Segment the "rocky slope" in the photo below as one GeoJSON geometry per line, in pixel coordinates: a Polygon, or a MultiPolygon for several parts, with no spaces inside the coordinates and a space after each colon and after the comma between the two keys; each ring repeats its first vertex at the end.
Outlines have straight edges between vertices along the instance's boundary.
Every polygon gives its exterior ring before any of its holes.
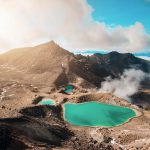
{"type": "MultiPolygon", "coordinates": [[[[100,54],[96,54],[89,56],[75,55],[65,50],[52,41],[35,47],[16,49],[0,55],[0,149],[17,150],[30,149],[45,150],[49,149],[58,150],[100,150],[118,150],[122,149],[135,150],[135,149],[146,150],[150,147],[149,141],[150,137],[150,130],[149,126],[150,122],[150,112],[136,106],[128,102],[109,93],[99,93],[97,89],[105,79],[105,77],[110,76],[117,78],[119,74],[123,72],[124,69],[135,68],[139,69],[145,72],[149,73],[149,62],[135,57],[131,54],[121,54],[116,52],[112,52],[104,55],[100,54]],[[138,113],[138,117],[123,125],[112,128],[101,128],[79,127],[73,126],[65,121],[63,120],[62,106],[64,102],[80,103],[88,101],[96,101],[110,104],[130,107],[136,109],[138,113]],[[44,98],[44,97],[55,100],[57,106],[40,106],[32,100],[44,98]],[[73,94],[67,95],[60,92],[64,86],[69,83],[73,84],[75,88],[73,94]]],[[[149,94],[150,94],[148,81],[141,87],[140,92],[133,95],[133,99],[136,99],[140,105],[143,104],[149,107],[149,94]]]]}
{"type": "Polygon", "coordinates": [[[107,54],[101,54],[97,53],[92,55],[93,56],[88,56],[84,58],[80,55],[78,55],[78,58],[86,64],[83,65],[87,66],[87,70],[88,69],[96,75],[103,77],[110,76],[114,77],[118,77],[119,74],[122,74],[125,69],[130,69],[132,68],[141,70],[145,72],[150,72],[150,62],[136,57],[132,54],[128,53],[119,53],[114,51],[107,54]]]}
{"type": "Polygon", "coordinates": [[[0,70],[4,72],[5,76],[9,76],[10,73],[12,78],[19,78],[23,80],[29,80],[32,82],[41,83],[46,82],[49,84],[54,84],[57,86],[62,85],[66,82],[75,82],[79,78],[83,79],[83,81],[93,84],[99,87],[102,80],[103,81],[105,77],[110,76],[114,77],[118,77],[125,69],[134,68],[139,69],[145,72],[149,72],[150,62],[141,59],[136,57],[129,53],[125,54],[121,54],[117,52],[113,52],[106,54],[95,54],[91,56],[86,57],[81,55],[75,55],[67,51],[60,47],[55,42],[51,41],[51,42],[34,47],[24,48],[12,50],[0,56],[0,70]],[[22,78],[23,75],[23,79],[22,78]]]}

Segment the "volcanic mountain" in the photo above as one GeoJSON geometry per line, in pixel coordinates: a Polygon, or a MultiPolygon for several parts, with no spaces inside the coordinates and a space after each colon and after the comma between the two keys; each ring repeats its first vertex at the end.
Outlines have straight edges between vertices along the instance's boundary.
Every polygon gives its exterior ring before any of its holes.
{"type": "Polygon", "coordinates": [[[105,77],[110,76],[114,78],[117,77],[126,69],[134,68],[139,69],[145,72],[149,72],[150,62],[136,57],[129,53],[123,54],[116,52],[111,52],[107,54],[99,54],[97,53],[91,56],[74,55],[74,54],[62,48],[53,41],[33,47],[15,49],[1,55],[0,56],[0,70],[3,71],[3,75],[1,79],[5,80],[4,76],[12,79],[16,79],[25,80],[30,82],[43,83],[54,84],[60,86],[66,83],[71,82],[76,82],[80,78],[85,83],[94,84],[92,85],[100,86],[100,84],[104,79],[105,77]]]}
{"type": "Polygon", "coordinates": [[[107,54],[101,54],[97,53],[87,57],[86,66],[89,62],[89,67],[92,72],[97,75],[100,76],[104,75],[105,77],[109,75],[113,76],[111,77],[116,77],[120,74],[122,74],[125,69],[130,69],[132,68],[141,70],[145,72],[150,72],[149,66],[150,68],[150,62],[147,61],[136,57],[133,54],[129,53],[119,53],[115,51],[114,51],[107,54]]]}
{"type": "Polygon", "coordinates": [[[74,58],[73,54],[65,50],[52,41],[51,42],[37,46],[33,47],[22,48],[11,50],[8,52],[4,54],[0,55],[0,62],[1,68],[3,71],[3,76],[5,73],[5,76],[10,76],[6,79],[19,79],[28,81],[33,82],[40,83],[42,82],[51,84],[52,82],[56,80],[59,75],[63,72],[63,65],[69,61],[73,56],[74,58]]]}
{"type": "MultiPolygon", "coordinates": [[[[134,68],[149,73],[149,66],[150,62],[138,58],[131,54],[122,54],[117,52],[113,52],[106,54],[95,54],[91,56],[74,55],[74,54],[62,48],[54,42],[50,42],[33,47],[21,48],[12,50],[0,55],[0,149],[36,149],[51,149],[55,150],[60,149],[70,149],[74,150],[83,149],[90,149],[94,150],[103,149],[131,149],[134,147],[145,150],[149,148],[150,131],[149,127],[150,121],[150,112],[140,108],[121,98],[117,97],[111,93],[98,93],[96,87],[99,88],[106,77],[118,78],[121,73],[126,69],[134,68]],[[109,104],[133,108],[137,114],[137,118],[132,119],[127,123],[110,129],[102,128],[80,127],[74,126],[65,121],[63,117],[63,104],[67,102],[70,103],[76,103],[89,102],[94,101],[109,104]],[[47,106],[38,104],[43,99],[51,99],[55,101],[56,105],[47,106]],[[65,86],[71,83],[74,88],[72,94],[68,94],[61,92],[65,86]]],[[[141,89],[140,93],[136,93],[133,97],[140,106],[143,105],[149,106],[149,83],[145,89],[141,89]]],[[[117,117],[111,113],[113,117],[117,117]]]]}
{"type": "Polygon", "coordinates": [[[9,65],[12,65],[20,69],[23,69],[29,72],[36,73],[41,73],[55,69],[64,61],[67,60],[65,59],[72,56],[72,54],[71,53],[58,46],[57,44],[52,41],[51,42],[37,46],[34,47],[22,48],[11,50],[8,52],[2,55],[1,56],[1,63],[9,65]]]}

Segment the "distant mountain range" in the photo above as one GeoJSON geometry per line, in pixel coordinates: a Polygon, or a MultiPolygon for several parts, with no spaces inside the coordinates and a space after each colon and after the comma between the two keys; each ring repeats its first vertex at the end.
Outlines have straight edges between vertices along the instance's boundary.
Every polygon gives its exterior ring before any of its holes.
{"type": "MultiPolygon", "coordinates": [[[[81,51],[83,50],[75,52],[75,54],[80,54],[85,56],[90,55],[90,56],[96,53],[102,54],[106,54],[110,53],[107,51],[103,51],[91,50],[81,51]]],[[[147,60],[149,60],[150,62],[150,52],[137,52],[133,53],[130,53],[137,57],[147,60]]]]}

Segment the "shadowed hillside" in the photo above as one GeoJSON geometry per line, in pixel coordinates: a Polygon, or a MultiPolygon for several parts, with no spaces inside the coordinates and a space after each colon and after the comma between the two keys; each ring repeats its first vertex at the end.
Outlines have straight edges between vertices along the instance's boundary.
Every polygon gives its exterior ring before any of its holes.
{"type": "MultiPolygon", "coordinates": [[[[134,146],[140,145],[139,141],[143,140],[147,142],[141,142],[143,149],[147,149],[149,146],[150,133],[149,128],[150,121],[149,116],[149,111],[146,111],[142,108],[149,109],[149,104],[148,99],[150,94],[148,79],[143,82],[143,85],[136,89],[141,91],[132,96],[132,100],[133,104],[121,98],[117,97],[111,93],[103,93],[99,90],[103,81],[107,81],[106,77],[111,76],[113,81],[115,77],[118,81],[124,70],[133,68],[142,71],[143,74],[149,74],[149,62],[135,57],[131,54],[121,54],[117,52],[113,52],[106,54],[96,54],[89,56],[75,55],[65,50],[52,41],[35,47],[23,48],[15,49],[0,55],[0,135],[0,149],[36,149],[51,149],[56,150],[61,148],[74,150],[81,149],[85,150],[112,149],[122,149],[122,145],[129,149],[134,146]],[[63,104],[67,102],[70,103],[77,103],[90,102],[92,101],[132,108],[137,112],[137,118],[132,119],[127,123],[117,127],[108,129],[104,128],[77,127],[64,120],[63,111],[63,104]],[[44,99],[52,99],[57,104],[52,106],[44,106],[38,103],[44,99]],[[68,94],[64,93],[64,86],[71,84],[74,88],[72,92],[68,94]],[[134,104],[138,105],[139,107],[135,106],[134,104]]],[[[119,82],[119,91],[121,88],[121,82],[119,82]]],[[[131,80],[127,86],[131,87],[131,80]]],[[[124,78],[129,75],[125,74],[124,78]]],[[[140,77],[135,74],[133,76],[140,77]]],[[[126,78],[136,80],[134,78],[126,78]]]]}
{"type": "MultiPolygon", "coordinates": [[[[71,82],[75,82],[79,78],[83,79],[83,82],[87,82],[99,86],[102,81],[104,81],[105,77],[110,76],[114,78],[119,76],[124,70],[124,69],[128,69],[132,68],[139,69],[145,72],[149,72],[150,62],[141,59],[136,57],[129,53],[123,54],[117,52],[113,52],[106,54],[95,54],[91,56],[86,57],[81,55],[75,55],[65,50],[58,45],[53,41],[37,46],[33,47],[16,49],[10,51],[4,54],[0,55],[0,69],[6,77],[11,80],[17,79],[24,80],[32,82],[52,84],[59,86],[64,85],[66,81],[67,83],[71,82]]],[[[0,79],[5,80],[5,78],[3,77],[0,79]]]]}

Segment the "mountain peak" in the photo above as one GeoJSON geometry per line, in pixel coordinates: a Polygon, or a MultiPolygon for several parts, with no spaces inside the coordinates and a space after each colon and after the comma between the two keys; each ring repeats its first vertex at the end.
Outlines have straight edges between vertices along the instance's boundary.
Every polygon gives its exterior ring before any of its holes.
{"type": "Polygon", "coordinates": [[[49,48],[47,47],[52,48],[60,48],[60,47],[56,42],[52,40],[52,41],[47,42],[36,46],[34,47],[46,47],[49,48]]]}
{"type": "Polygon", "coordinates": [[[120,53],[116,51],[113,51],[108,54],[115,55],[121,54],[120,53]]]}
{"type": "Polygon", "coordinates": [[[119,56],[123,55],[122,56],[135,57],[132,53],[120,53],[117,51],[113,51],[107,54],[110,54],[108,55],[116,56],[121,55],[119,56]]]}
{"type": "Polygon", "coordinates": [[[52,39],[52,41],[42,44],[38,45],[34,47],[31,48],[34,49],[39,52],[43,52],[41,53],[45,52],[48,53],[52,55],[53,54],[54,55],[59,54],[60,55],[71,54],[71,53],[60,46],[54,41],[52,39]]]}
{"type": "Polygon", "coordinates": [[[53,45],[57,45],[58,47],[58,45],[54,40],[50,40],[52,41],[48,42],[48,44],[53,45]]]}
{"type": "Polygon", "coordinates": [[[1,58],[2,63],[7,63],[15,66],[19,66],[21,68],[27,68],[28,65],[32,67],[28,67],[28,70],[33,70],[34,67],[34,70],[40,70],[44,72],[44,71],[48,70],[52,63],[53,65],[51,66],[61,66],[61,62],[67,57],[71,57],[73,55],[70,52],[62,48],[57,44],[53,41],[52,41],[32,47],[21,48],[12,50],[2,55],[1,58]]]}

